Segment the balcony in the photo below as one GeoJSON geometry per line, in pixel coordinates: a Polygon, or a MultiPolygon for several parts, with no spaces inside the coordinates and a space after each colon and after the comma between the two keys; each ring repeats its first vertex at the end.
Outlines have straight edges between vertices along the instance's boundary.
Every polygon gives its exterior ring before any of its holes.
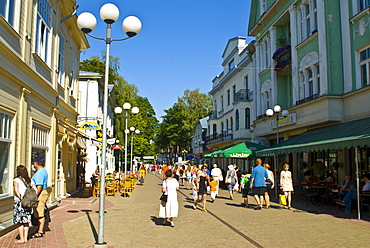
{"type": "Polygon", "coordinates": [[[234,102],[232,103],[235,103],[239,101],[252,101],[253,99],[253,91],[248,90],[244,89],[242,89],[235,93],[234,98],[234,102]]]}
{"type": "Polygon", "coordinates": [[[306,98],[296,101],[296,105],[298,105],[312,100],[320,97],[320,95],[321,94],[318,93],[314,94],[306,98]]]}
{"type": "MultiPolygon", "coordinates": [[[[233,140],[233,134],[226,131],[222,132],[224,133],[219,132],[206,137],[206,144],[208,145],[212,145],[222,143],[229,142],[233,140]]],[[[230,129],[229,132],[231,132],[230,129]]]]}
{"type": "Polygon", "coordinates": [[[217,120],[217,111],[213,111],[209,116],[209,120],[217,120]]]}

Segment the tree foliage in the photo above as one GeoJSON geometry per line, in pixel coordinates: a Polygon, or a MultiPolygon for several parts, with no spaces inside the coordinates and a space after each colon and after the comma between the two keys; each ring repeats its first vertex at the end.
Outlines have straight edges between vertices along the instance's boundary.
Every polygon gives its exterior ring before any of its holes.
{"type": "Polygon", "coordinates": [[[199,92],[199,88],[194,90],[185,90],[183,96],[178,98],[178,100],[170,109],[166,110],[161,124],[159,130],[157,138],[157,146],[162,149],[178,146],[180,150],[189,148],[191,142],[191,138],[196,122],[210,114],[212,106],[212,98],[205,94],[199,92]]]}

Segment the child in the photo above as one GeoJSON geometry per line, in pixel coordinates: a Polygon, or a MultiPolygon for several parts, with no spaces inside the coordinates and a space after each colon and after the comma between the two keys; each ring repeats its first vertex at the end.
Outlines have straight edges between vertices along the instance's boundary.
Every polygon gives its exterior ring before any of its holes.
{"type": "Polygon", "coordinates": [[[248,195],[250,187],[250,178],[251,174],[248,172],[244,171],[242,174],[240,182],[240,185],[239,192],[242,192],[242,197],[244,201],[241,205],[247,208],[248,208],[248,195]]]}
{"type": "Polygon", "coordinates": [[[217,193],[217,187],[218,183],[217,182],[213,180],[214,181],[212,181],[209,183],[211,192],[211,202],[213,203],[215,200],[217,193]]]}
{"type": "Polygon", "coordinates": [[[194,202],[197,200],[198,196],[198,194],[195,186],[194,184],[193,189],[192,195],[194,202]]]}

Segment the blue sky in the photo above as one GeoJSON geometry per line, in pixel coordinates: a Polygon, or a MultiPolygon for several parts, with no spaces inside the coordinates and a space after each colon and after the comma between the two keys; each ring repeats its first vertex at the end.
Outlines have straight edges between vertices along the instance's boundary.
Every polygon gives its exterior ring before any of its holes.
{"type": "MultiPolygon", "coordinates": [[[[213,78],[222,72],[222,60],[221,56],[229,39],[239,36],[246,36],[249,16],[250,0],[115,0],[107,2],[114,4],[120,9],[120,19],[112,25],[112,38],[122,38],[126,36],[120,26],[124,18],[130,15],[135,15],[142,21],[143,27],[142,31],[135,37],[126,41],[112,42],[111,47],[111,55],[120,58],[121,69],[120,73],[128,82],[137,86],[139,90],[139,95],[147,97],[154,108],[158,119],[165,114],[164,109],[169,109],[183,93],[187,89],[193,90],[199,88],[201,93],[207,93],[211,90],[213,78]]],[[[108,1],[100,0],[77,0],[79,7],[76,13],[91,12],[96,16],[98,23],[96,29],[90,34],[101,37],[105,37],[105,24],[100,18],[99,12],[101,6],[108,1]]],[[[82,52],[81,61],[95,55],[101,55],[105,50],[105,42],[88,37],[90,48],[82,52]]]]}

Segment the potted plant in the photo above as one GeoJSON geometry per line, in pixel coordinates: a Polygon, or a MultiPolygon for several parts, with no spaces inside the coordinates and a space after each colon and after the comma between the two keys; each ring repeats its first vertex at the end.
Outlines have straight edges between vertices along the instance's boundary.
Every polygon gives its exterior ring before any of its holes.
{"type": "Polygon", "coordinates": [[[314,172],[315,175],[319,178],[320,178],[324,177],[325,173],[325,172],[327,169],[325,165],[321,162],[316,162],[318,163],[313,164],[312,168],[314,172]]]}

